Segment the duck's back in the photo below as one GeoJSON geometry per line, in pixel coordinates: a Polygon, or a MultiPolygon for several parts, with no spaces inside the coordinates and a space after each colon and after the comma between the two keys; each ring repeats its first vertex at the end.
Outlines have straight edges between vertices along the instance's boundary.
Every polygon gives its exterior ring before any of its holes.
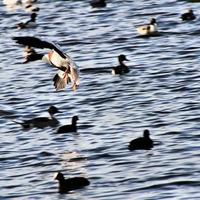
{"type": "Polygon", "coordinates": [[[155,33],[158,31],[157,26],[156,24],[152,25],[150,24],[148,25],[144,25],[137,28],[137,32],[141,35],[147,35],[155,33]]]}
{"type": "Polygon", "coordinates": [[[196,18],[194,14],[190,13],[185,13],[181,15],[181,19],[184,21],[190,20],[194,20],[196,18]]]}
{"type": "Polygon", "coordinates": [[[62,194],[63,193],[73,190],[83,188],[84,186],[88,186],[90,184],[89,180],[83,177],[76,177],[72,178],[66,179],[64,181],[59,183],[59,190],[62,194]]]}
{"type": "Polygon", "coordinates": [[[77,130],[76,126],[72,125],[64,125],[60,127],[59,127],[57,131],[57,133],[63,133],[76,132],[77,130]]]}
{"type": "Polygon", "coordinates": [[[53,51],[48,54],[48,58],[50,61],[50,63],[58,67],[64,66],[62,67],[68,66],[68,61],[60,56],[56,51],[53,51]]]}
{"type": "Polygon", "coordinates": [[[52,127],[56,127],[59,123],[59,121],[57,119],[53,118],[42,117],[39,117],[29,120],[24,121],[24,124],[29,124],[30,127],[43,128],[50,126],[52,127]]]}
{"type": "Polygon", "coordinates": [[[153,148],[153,141],[149,138],[139,137],[141,138],[137,138],[131,141],[129,145],[129,150],[140,150],[138,149],[151,150],[149,149],[153,148]]]}
{"type": "Polygon", "coordinates": [[[116,66],[118,67],[115,67],[112,69],[112,73],[113,75],[122,74],[123,72],[122,68],[120,66],[116,66]]]}

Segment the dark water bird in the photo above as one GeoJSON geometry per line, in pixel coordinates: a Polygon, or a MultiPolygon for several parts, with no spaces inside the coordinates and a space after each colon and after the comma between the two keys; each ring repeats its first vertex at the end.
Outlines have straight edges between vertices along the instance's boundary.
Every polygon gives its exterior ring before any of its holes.
{"type": "Polygon", "coordinates": [[[138,34],[141,36],[151,36],[156,35],[158,34],[157,23],[155,18],[152,18],[149,24],[143,25],[138,27],[137,30],[138,34]]]}
{"type": "Polygon", "coordinates": [[[73,132],[77,132],[77,121],[79,120],[78,116],[73,116],[72,119],[72,123],[69,125],[64,125],[58,128],[57,133],[66,133],[73,132]]]}
{"type": "Polygon", "coordinates": [[[61,112],[57,109],[58,108],[54,106],[50,106],[48,110],[48,112],[50,116],[48,117],[39,117],[28,120],[24,120],[23,122],[19,122],[15,121],[14,122],[21,125],[22,127],[26,129],[31,128],[35,128],[33,127],[40,128],[44,128],[49,126],[51,127],[55,127],[59,125],[59,121],[54,117],[54,114],[59,113],[57,112],[61,112]]]}
{"type": "Polygon", "coordinates": [[[124,61],[129,61],[126,57],[126,56],[122,54],[118,56],[119,65],[115,67],[112,69],[112,73],[113,75],[120,74],[128,73],[129,72],[129,68],[124,64],[124,61]]]}
{"type": "Polygon", "coordinates": [[[59,193],[68,193],[70,191],[83,188],[84,187],[89,185],[90,183],[88,179],[84,177],[75,177],[67,179],[65,179],[64,175],[60,172],[59,172],[54,176],[55,180],[58,180],[59,184],[59,193]]]}
{"type": "Polygon", "coordinates": [[[31,15],[31,19],[25,22],[18,23],[17,26],[18,29],[31,28],[36,26],[36,20],[37,14],[36,13],[32,13],[31,15]]]}
{"type": "Polygon", "coordinates": [[[92,0],[90,3],[90,5],[94,8],[101,8],[106,7],[106,1],[104,0],[92,0]]]}
{"type": "Polygon", "coordinates": [[[192,9],[189,9],[188,12],[184,13],[181,15],[181,19],[184,21],[188,21],[196,19],[196,16],[194,14],[192,9]]]}
{"type": "Polygon", "coordinates": [[[143,137],[140,137],[135,139],[130,142],[129,147],[128,145],[129,150],[140,150],[138,149],[151,150],[149,149],[153,148],[153,142],[151,138],[149,137],[150,135],[150,133],[148,129],[145,129],[143,133],[143,137]]]}
{"type": "Polygon", "coordinates": [[[59,90],[64,89],[67,84],[72,83],[72,90],[76,90],[80,82],[79,79],[78,67],[77,66],[71,58],[71,57],[66,54],[61,50],[60,46],[52,42],[51,42],[34,37],[25,36],[23,37],[13,37],[13,40],[17,41],[16,42],[16,43],[31,47],[52,49],[51,50],[48,54],[40,54],[38,53],[29,55],[24,58],[26,59],[24,63],[27,63],[32,61],[41,60],[47,63],[48,63],[58,69],[59,69],[58,73],[54,76],[53,80],[56,90],[59,90]]]}

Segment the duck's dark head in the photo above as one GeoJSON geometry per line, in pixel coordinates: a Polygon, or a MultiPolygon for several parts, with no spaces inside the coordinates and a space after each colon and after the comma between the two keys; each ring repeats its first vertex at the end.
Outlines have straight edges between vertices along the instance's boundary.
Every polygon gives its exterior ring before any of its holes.
{"type": "Polygon", "coordinates": [[[32,61],[41,60],[42,59],[44,55],[42,54],[34,53],[29,55],[28,54],[25,58],[25,61],[23,62],[24,64],[32,61]]]}
{"type": "Polygon", "coordinates": [[[143,133],[144,138],[149,138],[150,134],[150,133],[148,129],[145,129],[143,133]]]}
{"type": "Polygon", "coordinates": [[[120,63],[124,61],[129,61],[124,54],[122,54],[118,56],[118,59],[120,63]]]}
{"type": "Polygon", "coordinates": [[[79,119],[78,116],[73,116],[72,119],[72,123],[76,123],[79,119]]]}
{"type": "Polygon", "coordinates": [[[52,115],[60,112],[57,107],[53,106],[50,106],[48,110],[49,114],[52,115]]]}
{"type": "Polygon", "coordinates": [[[64,176],[61,172],[57,172],[54,176],[54,179],[60,181],[61,181],[65,180],[64,176]]]}
{"type": "Polygon", "coordinates": [[[150,22],[151,26],[152,25],[156,24],[156,19],[154,18],[152,18],[150,22]]]}
{"type": "Polygon", "coordinates": [[[34,21],[35,21],[35,20],[37,16],[37,14],[36,13],[32,13],[31,16],[31,20],[34,21]]]}
{"type": "Polygon", "coordinates": [[[192,9],[188,9],[188,13],[193,14],[193,10],[192,9]]]}

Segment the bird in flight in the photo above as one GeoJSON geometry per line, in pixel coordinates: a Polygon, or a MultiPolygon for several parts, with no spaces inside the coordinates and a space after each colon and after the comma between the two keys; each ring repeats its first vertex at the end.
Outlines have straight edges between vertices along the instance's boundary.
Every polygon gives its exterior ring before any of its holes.
{"type": "Polygon", "coordinates": [[[16,42],[17,43],[25,46],[46,49],[50,49],[50,51],[46,54],[35,53],[27,55],[25,58],[26,59],[24,63],[27,63],[32,61],[41,60],[59,69],[58,73],[54,76],[53,80],[56,90],[61,90],[65,88],[67,84],[71,83],[73,88],[71,89],[76,90],[79,85],[80,81],[79,80],[79,76],[78,67],[71,58],[71,57],[63,52],[58,44],[53,43],[53,42],[40,39],[40,38],[28,36],[23,36],[19,37],[13,37],[13,38],[16,42]]]}

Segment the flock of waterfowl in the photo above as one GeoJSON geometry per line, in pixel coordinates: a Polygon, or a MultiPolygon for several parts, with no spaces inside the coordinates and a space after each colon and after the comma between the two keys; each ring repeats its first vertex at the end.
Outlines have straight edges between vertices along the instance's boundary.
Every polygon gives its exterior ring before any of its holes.
{"type": "MultiPolygon", "coordinates": [[[[59,45],[54,43],[50,41],[47,41],[37,37],[23,36],[19,37],[13,37],[13,40],[17,43],[25,47],[24,51],[24,55],[25,59],[24,64],[32,61],[41,60],[49,64],[60,71],[54,76],[53,80],[56,90],[60,90],[65,88],[70,83],[73,90],[77,89],[80,83],[79,78],[79,70],[72,58],[62,51],[59,45]],[[34,48],[50,49],[47,54],[43,54],[37,53],[34,48]]],[[[24,129],[37,128],[54,127],[58,127],[57,131],[55,132],[60,133],[77,132],[77,126],[78,116],[72,116],[72,124],[61,126],[59,127],[59,121],[55,118],[55,114],[61,112],[54,106],[50,106],[48,110],[49,117],[39,117],[27,120],[20,122],[15,120],[14,122],[21,125],[24,129]]],[[[65,179],[62,173],[58,172],[54,178],[59,181],[59,193],[66,193],[72,190],[76,189],[81,188],[90,184],[89,179],[82,177],[76,177],[68,179],[65,179]]],[[[37,16],[36,12],[39,11],[39,8],[35,6],[36,0],[15,0],[14,3],[20,5],[22,5],[26,8],[33,8],[31,11],[31,17],[28,21],[17,24],[16,27],[19,29],[31,28],[36,27],[36,18],[37,16]]],[[[150,133],[148,129],[145,129],[142,137],[137,138],[131,141],[128,146],[128,150],[139,150],[137,149],[149,150],[153,148],[153,142],[150,137],[150,133]]],[[[137,27],[137,31],[140,36],[153,36],[159,33],[156,22],[156,18],[152,18],[149,24],[144,25],[137,27]]],[[[129,72],[129,68],[123,62],[128,60],[125,55],[122,54],[118,56],[119,65],[111,69],[109,73],[116,74],[125,74],[129,72]]],[[[102,8],[107,6],[105,0],[94,0],[90,2],[91,7],[102,8]]],[[[188,12],[181,15],[180,18],[185,21],[188,20],[193,20],[196,18],[191,8],[188,12]]],[[[4,0],[5,5],[7,0],[4,0]]],[[[88,70],[86,69],[79,69],[82,70],[88,70]]]]}

